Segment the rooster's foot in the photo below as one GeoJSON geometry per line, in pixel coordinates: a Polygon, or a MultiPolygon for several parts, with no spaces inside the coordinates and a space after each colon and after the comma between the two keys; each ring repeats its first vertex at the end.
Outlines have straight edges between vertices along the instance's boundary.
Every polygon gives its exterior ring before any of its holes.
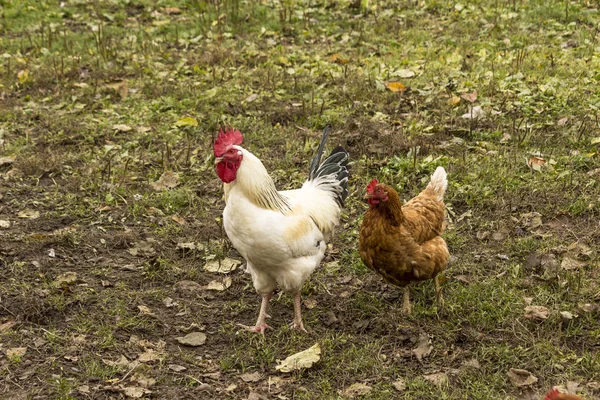
{"type": "Polygon", "coordinates": [[[270,326],[265,323],[261,324],[258,324],[254,326],[250,326],[241,324],[237,324],[237,326],[241,327],[251,332],[258,333],[262,334],[264,337],[264,333],[266,329],[272,329],[270,326]]]}
{"type": "Polygon", "coordinates": [[[305,333],[309,333],[308,332],[305,328],[302,321],[298,322],[300,323],[293,321],[295,322],[290,323],[290,328],[295,330],[299,330],[305,333]]]}

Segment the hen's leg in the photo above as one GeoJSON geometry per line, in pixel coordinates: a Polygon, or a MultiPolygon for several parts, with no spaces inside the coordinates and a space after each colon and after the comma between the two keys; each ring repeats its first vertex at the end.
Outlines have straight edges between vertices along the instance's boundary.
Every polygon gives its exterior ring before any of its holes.
{"type": "Polygon", "coordinates": [[[411,313],[410,294],[410,289],[409,285],[408,285],[404,287],[402,313],[407,315],[411,313]]]}
{"type": "Polygon", "coordinates": [[[297,294],[294,298],[294,319],[291,325],[292,329],[298,329],[304,332],[307,332],[305,328],[304,327],[301,314],[301,299],[300,294],[297,294]]]}
{"type": "Polygon", "coordinates": [[[443,307],[444,302],[443,300],[441,286],[439,279],[439,275],[437,275],[434,279],[436,294],[436,300],[439,308],[443,307]]]}
{"type": "Polygon", "coordinates": [[[258,318],[255,326],[249,326],[241,324],[237,325],[252,332],[264,334],[264,331],[268,328],[272,328],[266,324],[265,319],[270,316],[267,314],[267,310],[269,302],[272,297],[272,293],[266,295],[262,295],[262,299],[258,318]]]}

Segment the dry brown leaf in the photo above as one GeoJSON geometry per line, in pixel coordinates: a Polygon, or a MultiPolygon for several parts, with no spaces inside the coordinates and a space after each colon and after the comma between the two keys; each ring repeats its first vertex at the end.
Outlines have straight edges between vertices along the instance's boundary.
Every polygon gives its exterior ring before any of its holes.
{"type": "Polygon", "coordinates": [[[142,314],[147,315],[154,316],[154,314],[148,306],[143,305],[136,306],[142,314]]]}
{"type": "Polygon", "coordinates": [[[537,382],[539,379],[530,372],[526,370],[520,369],[515,369],[511,368],[507,374],[511,382],[514,386],[519,387],[529,386],[537,382]]]}
{"type": "Polygon", "coordinates": [[[528,167],[535,171],[536,171],[540,172],[542,167],[546,164],[546,160],[544,158],[537,156],[531,156],[527,161],[527,163],[528,167]]]}
{"type": "Polygon", "coordinates": [[[419,361],[428,356],[431,352],[433,348],[431,344],[431,340],[429,336],[425,333],[421,333],[418,342],[418,346],[414,349],[412,351],[419,361]]]}
{"type": "Polygon", "coordinates": [[[131,126],[124,124],[114,124],[112,128],[117,131],[122,132],[128,132],[132,130],[131,126]]]}
{"type": "Polygon", "coordinates": [[[477,90],[475,90],[471,93],[465,93],[461,95],[461,98],[471,103],[473,103],[477,100],[478,94],[477,90]]]}
{"type": "Polygon", "coordinates": [[[206,288],[209,290],[223,291],[230,287],[232,283],[232,278],[230,277],[226,277],[222,280],[218,281],[219,280],[214,280],[208,283],[208,284],[206,288]]]}
{"type": "Polygon", "coordinates": [[[186,223],[185,219],[182,217],[176,214],[175,214],[171,216],[171,219],[175,222],[181,225],[185,225],[186,223]]]}
{"type": "Polygon", "coordinates": [[[362,383],[354,383],[348,387],[342,392],[342,396],[350,398],[354,398],[365,395],[371,391],[372,387],[362,383]]]}
{"type": "Polygon", "coordinates": [[[241,263],[240,261],[229,258],[226,258],[222,260],[214,260],[207,262],[204,266],[204,270],[208,272],[217,273],[227,274],[234,271],[241,263]]]}
{"type": "Polygon", "coordinates": [[[13,157],[0,157],[0,166],[9,165],[13,164],[15,160],[15,158],[13,157]]]}
{"type": "Polygon", "coordinates": [[[578,260],[568,255],[563,258],[560,267],[565,270],[575,270],[583,268],[587,265],[586,262],[578,260]]]}
{"type": "Polygon", "coordinates": [[[203,345],[206,342],[207,338],[206,334],[205,334],[201,332],[191,332],[185,336],[176,338],[178,342],[184,345],[195,347],[203,345]]]}
{"type": "Polygon", "coordinates": [[[65,272],[57,277],[54,282],[54,285],[58,287],[69,285],[76,283],[78,279],[78,276],[76,272],[65,272]]]}
{"type": "Polygon", "coordinates": [[[158,352],[153,349],[149,348],[150,349],[146,349],[144,353],[141,353],[138,357],[138,361],[144,363],[146,363],[160,360],[163,358],[162,354],[158,352]]]}
{"type": "Polygon", "coordinates": [[[406,90],[406,86],[400,82],[394,81],[386,83],[386,87],[387,89],[393,92],[403,92],[406,90]]]}
{"type": "Polygon", "coordinates": [[[240,375],[240,377],[243,381],[247,383],[250,382],[257,382],[261,380],[262,378],[261,374],[257,372],[253,372],[255,373],[248,373],[240,375]]]}
{"type": "Polygon", "coordinates": [[[4,332],[8,330],[13,327],[16,323],[16,321],[12,320],[10,321],[8,321],[2,324],[0,324],[0,333],[4,332]]]}
{"type": "Polygon", "coordinates": [[[392,385],[397,391],[402,392],[406,389],[406,383],[402,378],[398,378],[397,380],[392,383],[392,385]]]}
{"type": "Polygon", "coordinates": [[[289,372],[300,369],[313,367],[311,366],[320,360],[321,348],[319,342],[314,345],[306,350],[299,352],[288,357],[284,360],[279,362],[275,369],[281,372],[289,372]]]}
{"type": "Polygon", "coordinates": [[[25,347],[17,347],[15,348],[10,348],[6,350],[6,356],[10,358],[15,357],[21,357],[26,354],[27,350],[27,348],[25,347]]]}
{"type": "Polygon", "coordinates": [[[131,386],[133,387],[127,387],[123,388],[123,394],[129,398],[142,398],[144,395],[153,393],[151,391],[145,388],[139,387],[135,387],[131,386]]]}
{"type": "Polygon", "coordinates": [[[33,210],[28,209],[21,211],[17,214],[19,218],[32,219],[36,219],[40,217],[40,212],[36,210],[33,210]]]}
{"type": "Polygon", "coordinates": [[[179,178],[177,174],[169,170],[164,172],[161,176],[158,181],[151,183],[152,188],[156,191],[163,191],[167,189],[172,189],[179,185],[179,178]]]}
{"type": "Polygon", "coordinates": [[[426,380],[437,386],[445,385],[448,384],[448,377],[446,373],[442,372],[438,372],[438,373],[429,374],[423,376],[426,380]]]}
{"type": "Polygon", "coordinates": [[[527,318],[537,320],[543,320],[547,319],[550,313],[549,309],[543,306],[528,306],[526,307],[525,308],[525,313],[524,317],[527,318]]]}

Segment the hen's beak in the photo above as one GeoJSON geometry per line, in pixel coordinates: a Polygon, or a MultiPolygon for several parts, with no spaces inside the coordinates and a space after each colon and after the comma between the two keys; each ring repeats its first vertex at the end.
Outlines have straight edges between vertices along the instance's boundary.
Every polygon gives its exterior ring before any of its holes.
{"type": "Polygon", "coordinates": [[[367,191],[363,197],[363,200],[368,200],[372,198],[371,193],[370,195],[367,191]]]}

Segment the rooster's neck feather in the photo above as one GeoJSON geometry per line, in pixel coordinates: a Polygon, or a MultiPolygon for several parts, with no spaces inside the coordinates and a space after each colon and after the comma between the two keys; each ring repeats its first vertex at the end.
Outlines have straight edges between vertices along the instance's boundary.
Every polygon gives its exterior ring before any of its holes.
{"type": "MultiPolygon", "coordinates": [[[[250,152],[242,148],[240,148],[243,153],[243,158],[240,166],[237,171],[236,178],[230,185],[238,186],[248,199],[258,206],[270,210],[280,212],[285,215],[290,212],[291,208],[287,198],[278,192],[272,179],[264,166],[260,160],[250,152]]],[[[228,195],[231,188],[227,188],[226,192],[228,195]]]]}

